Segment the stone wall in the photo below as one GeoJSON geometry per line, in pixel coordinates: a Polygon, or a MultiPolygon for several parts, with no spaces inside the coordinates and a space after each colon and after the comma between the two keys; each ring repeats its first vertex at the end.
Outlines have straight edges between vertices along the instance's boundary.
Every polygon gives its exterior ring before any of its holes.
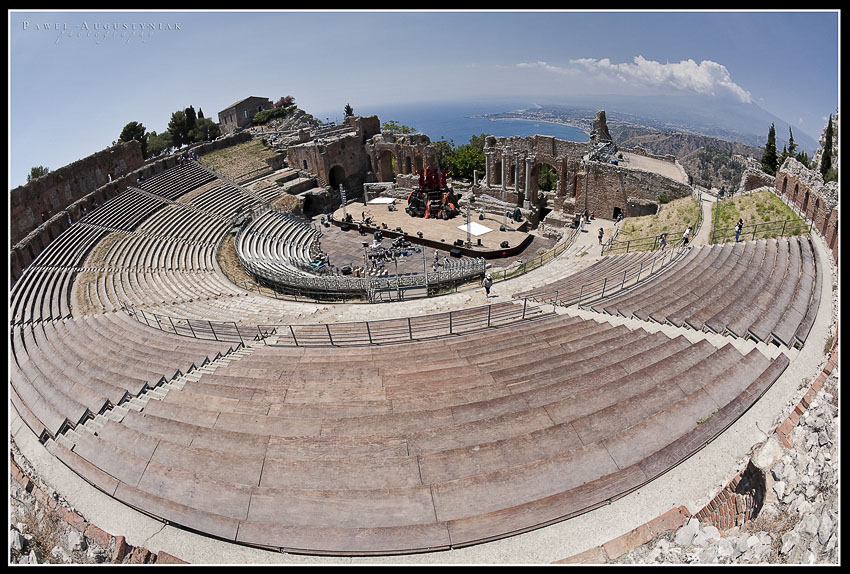
{"type": "MultiPolygon", "coordinates": [[[[157,158],[145,163],[141,162],[141,149],[137,141],[122,144],[129,159],[125,158],[123,166],[134,166],[121,176],[109,172],[110,180],[78,197],[72,194],[69,203],[57,203],[57,211],[18,241],[12,240],[10,251],[10,274],[14,282],[18,279],[26,266],[30,264],[52,240],[86,214],[126,190],[128,186],[135,184],[141,174],[147,179],[177,164],[177,155],[157,158]]],[[[31,197],[28,208],[32,211],[45,197],[60,199],[65,197],[65,179],[59,180],[63,185],[43,187],[40,180],[46,180],[52,173],[26,185],[11,191],[10,225],[18,213],[26,213],[27,205],[24,198],[31,197]]],[[[199,155],[249,140],[251,135],[244,132],[194,146],[192,150],[199,155]]],[[[77,182],[98,181],[97,171],[102,161],[102,160],[83,164],[96,171],[94,178],[84,175],[84,166],[77,162],[65,167],[74,169],[69,172],[77,175],[77,182]]],[[[85,159],[90,159],[115,149],[111,148],[85,159]]],[[[87,188],[79,184],[76,189],[81,192],[87,188]]],[[[66,168],[60,168],[56,173],[65,173],[66,168]]],[[[75,190],[69,183],[68,189],[75,190]]]]}
{"type": "Polygon", "coordinates": [[[374,136],[367,144],[366,149],[369,159],[371,170],[378,182],[389,182],[400,176],[416,176],[427,167],[434,169],[440,168],[436,151],[433,147],[427,135],[421,134],[404,135],[396,134],[387,131],[374,136]]]}
{"type": "Polygon", "coordinates": [[[341,184],[356,195],[362,189],[362,185],[370,180],[372,171],[369,156],[369,152],[364,144],[378,132],[380,124],[376,116],[345,118],[352,131],[332,138],[319,138],[314,141],[308,141],[288,147],[286,156],[288,165],[293,168],[306,171],[316,175],[322,184],[329,185],[337,190],[341,184]]]}
{"type": "Polygon", "coordinates": [[[119,178],[144,164],[140,145],[136,140],[111,147],[53,171],[35,180],[10,191],[10,243],[13,245],[53,218],[68,206],[111,181],[119,178]]]}
{"type": "Polygon", "coordinates": [[[834,261],[838,263],[838,186],[837,182],[824,183],[821,175],[818,171],[807,168],[795,159],[788,157],[777,172],[773,184],[777,191],[798,208],[805,216],[809,220],[813,222],[813,226],[824,238],[832,253],[834,261]]]}
{"type": "Polygon", "coordinates": [[[773,186],[775,182],[774,178],[768,174],[760,170],[748,168],[743,173],[739,187],[737,192],[745,192],[767,186],[773,186]]]}
{"type": "Polygon", "coordinates": [[[636,216],[645,215],[649,212],[651,203],[660,204],[659,198],[663,193],[670,200],[688,196],[692,193],[691,188],[687,185],[655,173],[606,164],[593,163],[588,166],[589,174],[582,170],[576,176],[574,206],[581,211],[588,210],[603,218],[610,219],[615,218],[615,212],[618,208],[625,216],[636,216]]]}

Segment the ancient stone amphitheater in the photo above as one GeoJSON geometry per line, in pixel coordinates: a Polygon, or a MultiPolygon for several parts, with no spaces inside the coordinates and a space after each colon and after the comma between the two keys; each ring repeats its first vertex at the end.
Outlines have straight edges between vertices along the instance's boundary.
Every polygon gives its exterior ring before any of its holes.
{"type": "MultiPolygon", "coordinates": [[[[539,271],[497,285],[499,304],[483,299],[480,287],[406,304],[320,304],[266,296],[229,282],[217,264],[216,252],[237,217],[268,201],[190,160],[130,187],[67,228],[24,271],[10,291],[10,396],[13,431],[30,433],[48,453],[108,500],[201,539],[300,554],[370,557],[456,550],[503,540],[516,540],[581,518],[584,530],[607,530],[609,539],[635,525],[592,522],[594,513],[671,479],[679,468],[718,481],[735,468],[715,469],[707,452],[765,396],[778,418],[805,372],[816,370],[828,329],[832,280],[822,240],[812,235],[684,248],[601,257],[591,265],[571,263],[571,249],[539,271]]],[[[317,230],[294,219],[282,218],[241,247],[256,259],[278,262],[281,273],[298,276],[298,261],[306,262],[317,230]]],[[[565,541],[556,556],[582,550],[565,541]]]]}

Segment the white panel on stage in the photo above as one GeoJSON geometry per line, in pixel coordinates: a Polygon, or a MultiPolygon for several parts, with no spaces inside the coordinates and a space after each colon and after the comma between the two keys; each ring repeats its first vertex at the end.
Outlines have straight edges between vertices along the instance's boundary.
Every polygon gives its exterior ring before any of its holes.
{"type": "MultiPolygon", "coordinates": [[[[470,222],[470,227],[469,231],[471,235],[476,236],[482,235],[494,230],[487,227],[476,222],[470,222]]],[[[468,231],[467,230],[467,223],[456,227],[464,232],[468,231]]]]}
{"type": "Polygon", "coordinates": [[[367,204],[390,204],[394,202],[396,198],[384,197],[378,197],[371,200],[369,200],[367,204]]]}

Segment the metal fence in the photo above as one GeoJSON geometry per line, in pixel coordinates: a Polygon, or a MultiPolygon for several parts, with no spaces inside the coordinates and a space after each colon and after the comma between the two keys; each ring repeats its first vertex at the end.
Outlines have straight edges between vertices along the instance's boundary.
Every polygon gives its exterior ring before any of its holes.
{"type": "Polygon", "coordinates": [[[572,296],[563,299],[557,303],[563,306],[574,304],[581,306],[582,302],[586,304],[602,299],[606,296],[634,286],[668,267],[686,253],[688,248],[680,244],[670,249],[664,249],[657,255],[653,257],[648,261],[643,261],[639,264],[628,267],[614,274],[599,278],[581,285],[578,296],[572,296]]]}
{"type": "MultiPolygon", "coordinates": [[[[813,224],[800,219],[790,219],[788,220],[761,223],[753,225],[744,225],[738,237],[739,240],[780,237],[788,235],[798,235],[808,233],[811,231],[813,224]]],[[[727,228],[717,228],[712,231],[710,242],[714,244],[735,240],[735,227],[729,227],[727,228]]]]}
{"type": "MultiPolygon", "coordinates": [[[[395,291],[397,299],[403,299],[405,291],[424,288],[428,295],[453,287],[470,280],[483,276],[486,266],[484,258],[466,258],[451,262],[440,271],[374,276],[360,276],[309,272],[303,262],[299,264],[291,259],[280,263],[291,268],[291,271],[273,267],[263,260],[247,259],[238,247],[243,235],[251,232],[251,225],[242,228],[236,235],[237,255],[243,267],[260,284],[277,292],[317,300],[349,300],[360,299],[376,301],[374,294],[395,291]]],[[[283,212],[264,206],[252,213],[255,218],[270,211],[281,215],[300,225],[310,225],[309,223],[283,212]]],[[[311,233],[317,232],[311,225],[311,233]]]]}
{"type": "Polygon", "coordinates": [[[531,271],[554,259],[558,256],[566,251],[573,243],[580,229],[576,227],[571,233],[568,239],[540,255],[524,261],[520,264],[509,268],[503,269],[501,272],[495,271],[491,273],[494,282],[502,281],[522,275],[531,271]]]}
{"type": "MultiPolygon", "coordinates": [[[[628,253],[632,251],[653,250],[659,248],[661,234],[622,241],[616,241],[616,232],[610,240],[603,245],[602,255],[618,253],[628,253]]],[[[697,221],[692,227],[689,241],[692,241],[699,231],[703,223],[702,205],[700,193],[698,201],[699,210],[697,221]]],[[[684,228],[667,233],[667,238],[674,238],[668,241],[667,245],[674,246],[679,246],[682,242],[682,236],[685,230],[684,228]]]]}
{"type": "Polygon", "coordinates": [[[232,322],[179,318],[135,309],[132,305],[126,304],[121,308],[140,322],[162,331],[196,339],[240,343],[261,341],[270,346],[352,346],[415,341],[462,334],[552,315],[555,309],[543,309],[525,299],[521,302],[501,303],[429,315],[372,321],[316,324],[262,324],[254,327],[240,326],[232,322]]]}

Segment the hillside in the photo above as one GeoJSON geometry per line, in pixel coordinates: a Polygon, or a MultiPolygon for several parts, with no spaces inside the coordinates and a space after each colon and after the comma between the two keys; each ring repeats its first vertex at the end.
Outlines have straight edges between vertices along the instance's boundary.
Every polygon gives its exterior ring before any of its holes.
{"type": "Polygon", "coordinates": [[[675,156],[696,185],[729,190],[737,188],[746,164],[733,156],[752,157],[759,162],[763,151],[762,148],[705,136],[674,131],[662,131],[649,128],[609,123],[609,130],[618,147],[625,149],[641,147],[655,154],[675,156]]]}

